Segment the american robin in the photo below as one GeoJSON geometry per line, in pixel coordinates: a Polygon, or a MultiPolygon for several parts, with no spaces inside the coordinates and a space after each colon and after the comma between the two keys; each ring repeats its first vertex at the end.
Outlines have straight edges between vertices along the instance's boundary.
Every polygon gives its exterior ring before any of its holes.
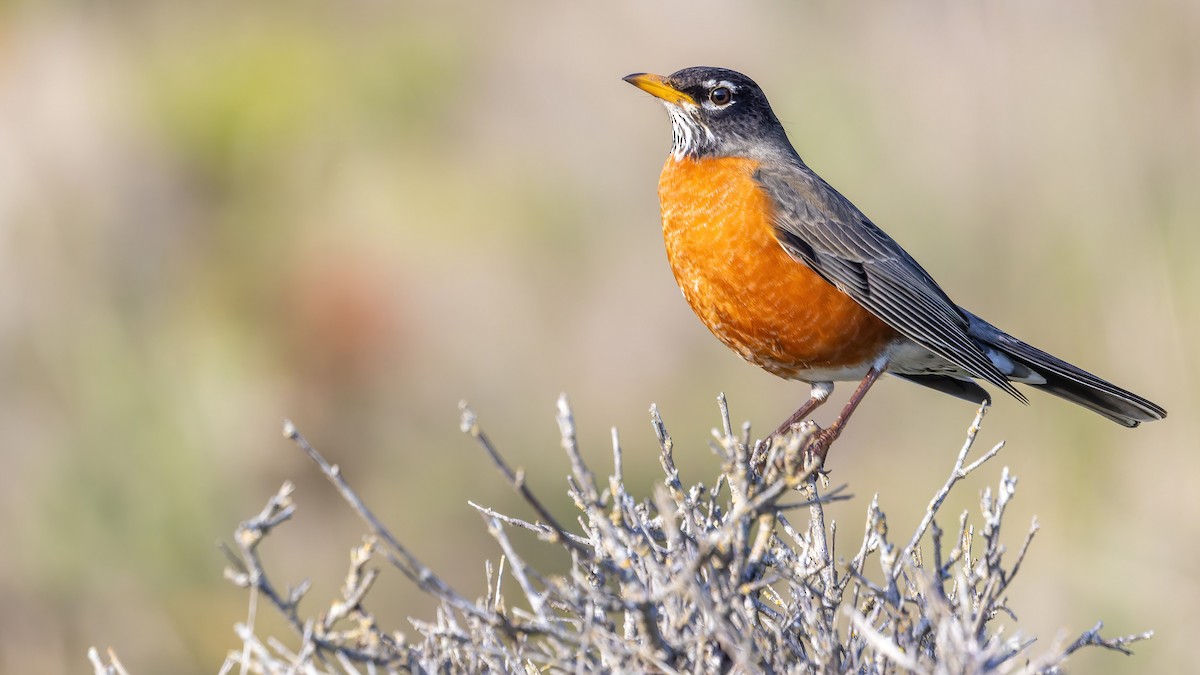
{"type": "Polygon", "coordinates": [[[812,395],[773,435],[784,433],[827,399],[835,381],[862,381],[840,415],[818,438],[821,458],[872,384],[885,372],[981,405],[990,396],[974,379],[986,381],[1025,403],[1027,399],[1012,383],[1019,382],[1067,399],[1128,427],[1165,417],[1165,409],[1011,336],[954,303],[924,269],[904,249],[805,164],[792,145],[761,89],[748,76],[722,68],[693,66],[664,77],[640,72],[623,79],[663,101],[672,122],[673,144],[659,180],[659,194],[666,251],[675,277],[689,305],[717,338],[748,361],[780,377],[809,382],[812,395]]]}

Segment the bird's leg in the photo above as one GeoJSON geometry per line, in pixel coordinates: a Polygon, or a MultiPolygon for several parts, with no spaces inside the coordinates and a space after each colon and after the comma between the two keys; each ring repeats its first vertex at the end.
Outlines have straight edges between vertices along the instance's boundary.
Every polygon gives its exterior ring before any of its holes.
{"type": "Polygon", "coordinates": [[[765,462],[767,458],[767,454],[772,445],[786,434],[792,431],[818,407],[824,403],[832,392],[834,386],[832,382],[816,382],[810,384],[810,398],[806,401],[774,431],[756,445],[755,455],[751,462],[754,470],[761,473],[766,471],[765,462]]]}
{"type": "Polygon", "coordinates": [[[768,440],[780,436],[805,419],[818,407],[824,403],[832,392],[834,387],[832,382],[817,382],[811,384],[810,398],[803,404],[773,432],[764,440],[768,440]]]}
{"type": "Polygon", "coordinates": [[[887,363],[885,359],[873,365],[861,381],[837,418],[826,428],[821,430],[815,434],[805,451],[818,458],[823,465],[830,446],[841,434],[848,420],[868,391],[885,370],[887,363]]]}

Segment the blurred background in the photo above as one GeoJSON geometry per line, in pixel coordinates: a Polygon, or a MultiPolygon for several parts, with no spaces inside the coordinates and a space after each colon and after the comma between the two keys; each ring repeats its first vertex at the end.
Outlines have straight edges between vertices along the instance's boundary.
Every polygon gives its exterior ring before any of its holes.
{"type": "MultiPolygon", "coordinates": [[[[630,491],[648,496],[660,478],[647,408],[656,402],[674,436],[685,483],[712,480],[717,466],[708,445],[719,391],[762,434],[801,403],[808,390],[742,363],[707,333],[683,302],[664,261],[655,187],[671,138],[663,109],[620,77],[704,64],[738,68],[762,84],[804,158],[914,254],[957,301],[1005,329],[1164,405],[1171,417],[1132,432],[1059,400],[1035,394],[1029,407],[1001,398],[986,422],[980,445],[1009,442],[998,461],[959,488],[941,520],[948,529],[1006,463],[1021,480],[1005,536],[1015,551],[1035,513],[1043,527],[1010,597],[1022,629],[1049,643],[1105,619],[1107,632],[1158,631],[1133,657],[1087,652],[1072,662],[1080,672],[1166,672],[1194,662],[1200,592],[1200,502],[1196,415],[1200,228],[1200,5],[1182,0],[958,3],[611,2],[596,10],[567,3],[299,2],[280,3],[20,2],[0,4],[0,604],[0,672],[84,672],[86,646],[114,646],[132,672],[215,672],[246,613],[246,594],[222,581],[221,541],[288,478],[298,482],[298,515],[263,547],[277,585],[314,580],[305,611],[317,613],[336,590],[361,527],[303,456],[280,437],[280,419],[290,417],[415,552],[470,598],[484,593],[483,560],[499,554],[467,500],[530,515],[458,425],[457,401],[468,399],[497,444],[558,513],[569,514],[553,404],[560,391],[572,397],[585,453],[601,477],[610,470],[609,428],[622,432],[630,491]]],[[[853,540],[875,491],[895,533],[909,533],[947,473],[974,411],[967,403],[891,379],[874,390],[830,458],[835,478],[857,496],[833,511],[853,540]]],[[[405,616],[429,617],[430,602],[397,579],[373,592],[371,610],[411,634],[405,616]]],[[[260,632],[290,637],[263,607],[260,632]]],[[[852,387],[843,386],[817,420],[828,421],[852,387]]]]}

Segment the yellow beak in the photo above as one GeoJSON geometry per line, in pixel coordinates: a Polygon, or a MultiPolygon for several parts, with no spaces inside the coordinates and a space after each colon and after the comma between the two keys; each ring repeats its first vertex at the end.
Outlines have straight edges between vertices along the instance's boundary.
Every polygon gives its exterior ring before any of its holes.
{"type": "Polygon", "coordinates": [[[647,73],[636,73],[625,77],[623,80],[668,103],[688,103],[696,106],[696,100],[690,95],[678,90],[667,84],[665,78],[661,76],[647,73]]]}

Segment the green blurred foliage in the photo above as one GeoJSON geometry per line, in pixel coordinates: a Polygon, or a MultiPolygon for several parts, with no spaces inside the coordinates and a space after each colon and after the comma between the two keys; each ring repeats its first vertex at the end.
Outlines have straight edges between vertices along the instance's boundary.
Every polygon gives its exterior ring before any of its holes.
{"type": "MultiPolygon", "coordinates": [[[[302,518],[271,544],[282,584],[313,576],[315,599],[333,593],[359,529],[333,494],[278,435],[277,420],[290,416],[428,562],[466,592],[482,588],[482,559],[498,555],[466,499],[519,511],[502,481],[457,429],[457,400],[468,398],[494,437],[551,505],[565,506],[552,403],[560,390],[572,395],[585,448],[604,467],[610,425],[622,430],[632,490],[656,460],[645,408],[656,401],[674,435],[684,472],[711,479],[713,459],[706,446],[719,390],[728,392],[735,417],[771,428],[806,395],[802,384],[779,382],[730,356],[687,311],[663,262],[653,185],[670,139],[665,115],[619,77],[704,63],[740,68],[763,84],[803,156],[913,252],[958,301],[1016,334],[1161,402],[1172,412],[1166,422],[1130,432],[1043,396],[1027,408],[1000,400],[984,434],[1011,442],[1005,458],[1024,482],[1018,508],[1044,523],[1017,605],[1043,609],[1021,623],[1045,639],[1103,616],[1114,633],[1156,628],[1160,634],[1132,660],[1081,657],[1080,670],[1170,671],[1194,658],[1198,500],[1182,479],[1196,472],[1197,272],[1200,160],[1200,12],[1189,3],[1073,0],[1061,3],[895,5],[618,3],[602,7],[447,3],[17,3],[0,6],[0,453],[0,603],[0,672],[78,672],[87,645],[113,645],[135,672],[212,672],[220,663],[246,599],[222,581],[215,547],[286,478],[297,480],[302,518]]],[[[973,411],[956,401],[886,381],[862,408],[832,464],[860,497],[834,514],[856,529],[869,494],[880,491],[895,523],[917,518],[948,464],[973,411]]],[[[408,587],[393,588],[394,605],[375,611],[399,625],[430,606],[408,587]]]]}

